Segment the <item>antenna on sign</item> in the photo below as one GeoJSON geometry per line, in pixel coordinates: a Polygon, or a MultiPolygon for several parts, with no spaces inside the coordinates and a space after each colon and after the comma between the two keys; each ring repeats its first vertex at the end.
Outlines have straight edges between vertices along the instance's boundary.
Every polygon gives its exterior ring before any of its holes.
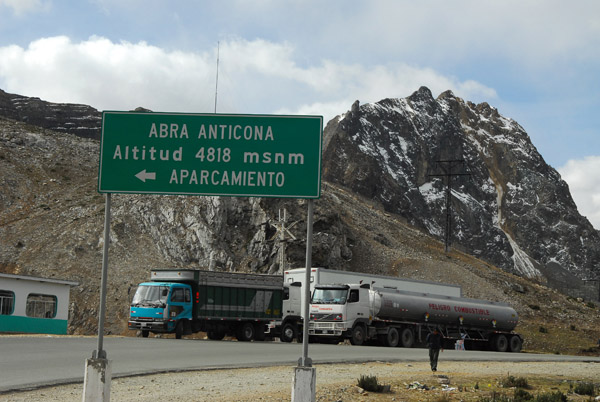
{"type": "Polygon", "coordinates": [[[220,46],[220,42],[218,42],[217,54],[216,73],[216,79],[215,92],[215,96],[214,113],[218,112],[217,111],[217,104],[218,86],[218,82],[219,64],[220,46]]]}

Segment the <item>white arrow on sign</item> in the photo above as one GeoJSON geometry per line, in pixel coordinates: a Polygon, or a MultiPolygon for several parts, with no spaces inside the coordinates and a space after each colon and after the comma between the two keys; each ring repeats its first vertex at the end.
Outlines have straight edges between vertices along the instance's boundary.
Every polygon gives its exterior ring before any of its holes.
{"type": "Polygon", "coordinates": [[[146,172],[145,168],[144,170],[135,175],[135,176],[143,182],[144,182],[147,180],[155,180],[156,178],[156,173],[154,172],[146,172]]]}

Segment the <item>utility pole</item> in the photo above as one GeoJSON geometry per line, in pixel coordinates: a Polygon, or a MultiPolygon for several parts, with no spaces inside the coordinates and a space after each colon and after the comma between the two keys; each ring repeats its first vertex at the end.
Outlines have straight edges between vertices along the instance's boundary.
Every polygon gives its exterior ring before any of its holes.
{"type": "Polygon", "coordinates": [[[441,167],[442,173],[427,175],[430,177],[446,177],[446,214],[445,237],[445,251],[447,254],[450,250],[451,238],[451,187],[452,177],[459,176],[470,176],[470,173],[454,173],[453,170],[456,167],[460,167],[462,172],[464,169],[464,160],[455,160],[439,160],[435,162],[441,167]]]}
{"type": "Polygon", "coordinates": [[[278,261],[279,263],[279,271],[284,272],[287,264],[285,254],[286,243],[290,241],[296,240],[296,237],[292,234],[290,230],[297,222],[292,223],[290,226],[286,227],[288,219],[287,215],[287,211],[284,207],[283,212],[279,209],[279,217],[278,221],[275,225],[276,229],[276,234],[269,240],[271,241],[277,238],[277,242],[279,245],[278,261]]]}

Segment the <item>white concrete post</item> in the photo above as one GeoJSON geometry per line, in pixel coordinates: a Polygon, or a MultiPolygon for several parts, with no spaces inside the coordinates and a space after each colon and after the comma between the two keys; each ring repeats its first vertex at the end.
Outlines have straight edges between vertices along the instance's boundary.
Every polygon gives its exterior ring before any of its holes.
{"type": "Polygon", "coordinates": [[[86,359],[83,396],[83,402],[110,402],[111,368],[111,363],[109,360],[101,358],[93,358],[89,359],[86,359]]]}
{"type": "Polygon", "coordinates": [[[314,402],[316,399],[316,368],[312,367],[296,367],[293,381],[291,402],[314,402]]]}

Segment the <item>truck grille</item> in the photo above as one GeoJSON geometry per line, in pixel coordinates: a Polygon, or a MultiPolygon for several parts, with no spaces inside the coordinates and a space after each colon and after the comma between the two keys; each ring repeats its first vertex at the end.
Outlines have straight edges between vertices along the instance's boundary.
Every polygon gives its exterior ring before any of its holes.
{"type": "Polygon", "coordinates": [[[309,324],[309,328],[320,329],[333,329],[335,324],[332,322],[312,322],[309,324]]]}
{"type": "Polygon", "coordinates": [[[311,320],[318,321],[334,321],[335,319],[339,314],[329,314],[331,313],[325,314],[321,314],[317,313],[315,314],[311,314],[311,320]]]}

